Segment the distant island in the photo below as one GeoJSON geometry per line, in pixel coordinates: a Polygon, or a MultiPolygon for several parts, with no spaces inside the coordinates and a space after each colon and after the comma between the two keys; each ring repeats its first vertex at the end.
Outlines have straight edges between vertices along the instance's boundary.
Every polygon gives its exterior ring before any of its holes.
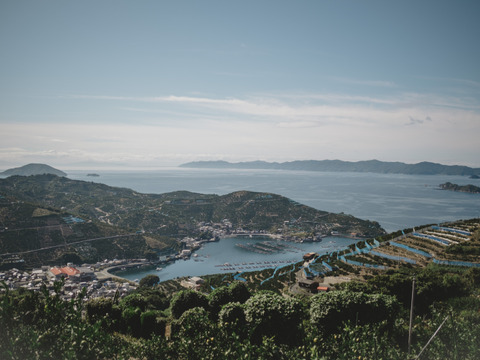
{"type": "Polygon", "coordinates": [[[0,175],[9,176],[25,176],[38,175],[51,174],[64,177],[68,175],[62,171],[45,164],[40,164],[32,163],[21,167],[9,169],[1,173],[0,175]]]}
{"type": "Polygon", "coordinates": [[[87,176],[90,177],[99,177],[100,175],[96,173],[88,173],[87,176]]]}
{"type": "Polygon", "coordinates": [[[468,185],[463,185],[463,186],[455,184],[448,182],[445,183],[440,185],[439,184],[441,190],[447,190],[460,192],[473,193],[480,193],[480,187],[475,186],[470,184],[468,185]]]}
{"type": "Polygon", "coordinates": [[[480,175],[480,168],[473,168],[465,166],[455,165],[445,165],[429,162],[422,162],[415,164],[408,164],[400,162],[385,162],[374,160],[352,162],[337,160],[303,160],[279,163],[275,162],[256,161],[232,163],[224,161],[203,161],[191,162],[180,165],[180,167],[187,168],[237,169],[262,169],[285,170],[317,171],[334,172],[359,172],[382,173],[420,175],[449,175],[476,176],[480,175]]]}

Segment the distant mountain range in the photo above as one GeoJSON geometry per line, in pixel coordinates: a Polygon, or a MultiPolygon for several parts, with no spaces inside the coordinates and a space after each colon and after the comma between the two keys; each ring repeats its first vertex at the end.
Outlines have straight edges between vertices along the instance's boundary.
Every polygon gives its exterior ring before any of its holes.
{"type": "Polygon", "coordinates": [[[9,169],[5,171],[0,173],[0,175],[9,176],[19,175],[20,176],[27,176],[36,175],[51,174],[56,175],[62,177],[68,175],[64,172],[45,164],[38,164],[32,163],[21,167],[9,169]]]}
{"type": "Polygon", "coordinates": [[[180,165],[180,167],[187,168],[204,168],[227,169],[264,169],[287,170],[319,171],[340,172],[359,172],[382,173],[422,175],[454,175],[471,176],[480,174],[480,168],[473,168],[465,166],[455,165],[445,165],[429,162],[422,162],[415,164],[407,164],[400,162],[385,162],[374,160],[352,162],[337,160],[304,160],[279,163],[275,162],[256,161],[232,163],[224,161],[205,161],[191,162],[180,165]]]}

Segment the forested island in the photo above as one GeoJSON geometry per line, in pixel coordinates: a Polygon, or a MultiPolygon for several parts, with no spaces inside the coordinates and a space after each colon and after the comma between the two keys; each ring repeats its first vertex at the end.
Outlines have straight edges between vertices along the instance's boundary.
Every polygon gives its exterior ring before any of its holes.
{"type": "Polygon", "coordinates": [[[382,173],[399,174],[422,175],[453,175],[472,176],[480,174],[480,169],[457,165],[445,165],[429,162],[422,162],[415,164],[408,164],[400,162],[385,162],[373,160],[353,162],[337,160],[297,160],[299,161],[284,162],[280,163],[276,162],[255,161],[231,163],[224,161],[203,161],[191,162],[180,165],[180,167],[191,168],[239,169],[261,169],[284,170],[318,171],[339,172],[361,172],[382,173]]]}
{"type": "Polygon", "coordinates": [[[440,189],[445,190],[461,192],[476,194],[480,193],[480,187],[475,186],[470,184],[466,185],[461,185],[455,184],[448,182],[439,185],[440,189]]]}

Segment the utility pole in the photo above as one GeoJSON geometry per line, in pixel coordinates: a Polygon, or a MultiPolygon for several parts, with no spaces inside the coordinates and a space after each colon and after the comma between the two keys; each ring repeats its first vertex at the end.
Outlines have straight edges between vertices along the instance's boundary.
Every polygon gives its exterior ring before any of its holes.
{"type": "Polygon", "coordinates": [[[413,319],[414,304],[415,290],[415,283],[416,279],[414,275],[412,285],[411,306],[410,313],[409,329],[408,344],[408,354],[410,354],[411,346],[412,327],[413,319]]]}

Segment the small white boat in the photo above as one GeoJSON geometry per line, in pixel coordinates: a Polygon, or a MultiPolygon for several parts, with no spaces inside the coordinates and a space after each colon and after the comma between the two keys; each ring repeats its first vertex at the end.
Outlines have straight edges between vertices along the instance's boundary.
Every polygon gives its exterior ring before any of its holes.
{"type": "Polygon", "coordinates": [[[156,271],[160,271],[164,269],[162,267],[158,267],[157,266],[156,271]]]}

